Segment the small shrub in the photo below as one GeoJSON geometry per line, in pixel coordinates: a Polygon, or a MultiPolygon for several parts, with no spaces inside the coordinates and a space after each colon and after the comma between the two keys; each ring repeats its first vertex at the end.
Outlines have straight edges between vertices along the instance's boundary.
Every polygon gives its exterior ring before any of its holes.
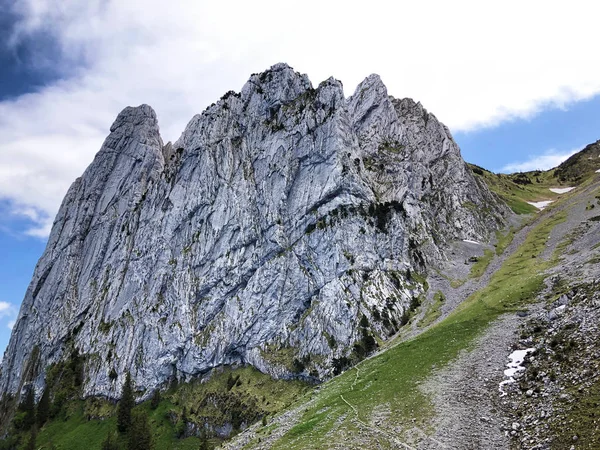
{"type": "Polygon", "coordinates": [[[303,362],[296,358],[293,360],[292,367],[292,371],[297,374],[300,373],[304,372],[305,368],[305,366],[303,362]]]}
{"type": "Polygon", "coordinates": [[[333,370],[334,375],[338,375],[342,373],[350,364],[350,360],[346,357],[343,356],[339,358],[333,358],[332,363],[334,371],[333,370]]]}
{"type": "Polygon", "coordinates": [[[359,323],[360,327],[364,329],[369,327],[369,322],[366,316],[364,315],[362,315],[362,316],[359,323]]]}
{"type": "Polygon", "coordinates": [[[413,297],[411,300],[409,307],[410,310],[413,311],[417,309],[421,304],[421,300],[420,297],[413,297]]]}
{"type": "Polygon", "coordinates": [[[373,311],[373,317],[376,321],[380,321],[381,319],[381,315],[378,309],[376,308],[374,308],[373,311]]]}
{"type": "Polygon", "coordinates": [[[409,322],[410,318],[410,314],[408,310],[406,309],[404,309],[400,322],[401,326],[403,326],[407,324],[409,322]]]}

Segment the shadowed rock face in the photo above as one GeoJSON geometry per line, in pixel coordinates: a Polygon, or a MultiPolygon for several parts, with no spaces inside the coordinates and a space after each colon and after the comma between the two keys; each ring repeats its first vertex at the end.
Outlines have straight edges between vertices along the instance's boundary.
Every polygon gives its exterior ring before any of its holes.
{"type": "Polygon", "coordinates": [[[185,380],[220,365],[246,362],[278,378],[293,375],[292,359],[304,360],[304,375],[327,377],[332,373],[332,359],[347,355],[366,333],[385,339],[398,328],[403,312],[423,288],[406,275],[443,261],[447,241],[457,239],[488,240],[488,234],[501,225],[509,211],[473,178],[447,128],[416,102],[391,98],[377,74],[364,79],[352,97],[345,99],[340,81],[330,78],[314,89],[306,76],[281,63],[261,74],[252,75],[240,93],[230,93],[191,120],[177,143],[163,145],[154,111],[148,105],[125,109],[117,118],[106,141],[85,173],[73,183],[60,208],[46,249],[37,266],[3,361],[0,383],[1,392],[14,392],[32,380],[39,389],[44,382],[44,367],[69,356],[74,349],[86,357],[84,395],[120,396],[121,376],[130,369],[137,388],[150,392],[174,376],[185,380]],[[108,377],[113,368],[120,377],[114,381],[108,377]]]}

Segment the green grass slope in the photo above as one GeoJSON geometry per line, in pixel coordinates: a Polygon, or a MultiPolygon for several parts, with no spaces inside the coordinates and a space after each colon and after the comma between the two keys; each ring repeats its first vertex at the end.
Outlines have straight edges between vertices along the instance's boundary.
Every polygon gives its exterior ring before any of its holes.
{"type": "Polygon", "coordinates": [[[511,174],[496,174],[473,164],[468,164],[478,181],[483,181],[489,189],[505,201],[510,208],[517,214],[527,214],[537,212],[537,208],[527,203],[548,200],[554,200],[559,196],[548,189],[555,187],[568,186],[579,186],[587,180],[596,175],[596,171],[600,169],[600,140],[587,146],[582,150],[573,155],[553,170],[522,172],[511,174]]]}
{"type": "Polygon", "coordinates": [[[573,155],[561,164],[554,170],[553,175],[559,182],[578,184],[593,175],[600,169],[600,140],[587,146],[581,151],[573,155]]]}
{"type": "MultiPolygon", "coordinates": [[[[231,427],[233,436],[247,425],[279,412],[312,388],[308,384],[298,381],[275,380],[251,367],[230,368],[226,367],[214,371],[210,378],[173,386],[161,396],[160,402],[153,406],[149,400],[134,407],[134,411],[142,411],[148,416],[155,450],[168,449],[198,449],[201,443],[201,437],[181,435],[181,429],[193,427],[200,431],[206,423],[210,428],[231,427]]],[[[35,449],[88,450],[99,450],[109,433],[116,433],[116,404],[100,398],[91,398],[84,400],[64,400],[64,391],[73,391],[73,385],[63,383],[53,384],[52,404],[53,416],[37,433],[35,449]],[[60,407],[56,406],[57,401],[61,403],[60,407]]],[[[31,434],[30,430],[18,429],[13,426],[8,437],[0,442],[0,449],[25,449],[31,434]]],[[[208,448],[213,448],[224,440],[208,431],[208,448]]],[[[127,434],[118,435],[118,448],[127,449],[127,434]]],[[[49,369],[48,374],[55,372],[54,366],[49,369]]],[[[66,379],[71,384],[71,376],[66,379]]]]}
{"type": "Polygon", "coordinates": [[[545,200],[554,200],[558,195],[551,192],[548,188],[555,187],[559,187],[560,184],[553,175],[553,170],[545,172],[539,171],[511,174],[496,174],[473,164],[468,164],[476,178],[484,182],[490,190],[504,200],[509,207],[517,214],[525,214],[534,213],[539,210],[535,207],[527,203],[545,200]]]}

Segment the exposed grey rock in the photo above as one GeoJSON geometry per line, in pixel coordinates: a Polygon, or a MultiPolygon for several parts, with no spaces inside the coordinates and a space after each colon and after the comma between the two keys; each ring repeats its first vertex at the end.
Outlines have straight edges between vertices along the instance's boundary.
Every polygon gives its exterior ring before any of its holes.
{"type": "Polygon", "coordinates": [[[130,369],[136,388],[148,393],[174,376],[186,380],[223,364],[248,363],[275,377],[293,377],[291,361],[309,356],[304,373],[327,377],[332,373],[332,359],[347,355],[364,334],[364,327],[384,340],[396,331],[411,298],[424,290],[409,274],[444,261],[448,242],[459,238],[487,242],[491,232],[501,226],[509,210],[474,180],[447,128],[412,99],[392,99],[378,75],[370,75],[347,100],[340,82],[331,77],[314,89],[306,75],[300,75],[283,63],[263,73],[252,75],[239,94],[231,92],[192,119],[176,143],[163,145],[154,111],[147,105],[123,110],[94,161],[69,190],[58,214],[46,249],[36,268],[3,361],[0,382],[1,392],[15,392],[27,381],[43,386],[45,366],[68,357],[73,348],[86,357],[84,395],[119,397],[123,374],[130,369]],[[115,381],[108,378],[112,368],[120,375],[115,381]]]}

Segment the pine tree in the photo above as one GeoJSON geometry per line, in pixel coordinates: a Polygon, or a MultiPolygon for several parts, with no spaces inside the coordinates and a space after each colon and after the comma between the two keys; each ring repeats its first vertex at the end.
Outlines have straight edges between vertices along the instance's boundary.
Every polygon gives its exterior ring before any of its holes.
{"type": "Polygon", "coordinates": [[[37,407],[37,414],[36,418],[38,427],[42,427],[48,419],[50,410],[50,390],[48,385],[46,385],[43,392],[37,407]]]}
{"type": "Polygon", "coordinates": [[[156,389],[153,393],[150,404],[151,408],[151,409],[155,410],[159,405],[161,400],[161,397],[160,390],[156,389]]]}
{"type": "Polygon", "coordinates": [[[138,411],[131,417],[131,424],[129,432],[127,450],[150,450],[153,448],[152,435],[147,416],[144,412],[138,411]]]}
{"type": "Polygon", "coordinates": [[[120,448],[118,444],[117,439],[114,435],[114,431],[110,431],[105,440],[102,442],[101,446],[101,450],[119,450],[120,448]]]}
{"type": "Polygon", "coordinates": [[[31,432],[30,437],[25,447],[25,450],[36,450],[37,430],[35,426],[31,427],[31,432]]]}
{"type": "Polygon", "coordinates": [[[23,412],[25,413],[22,423],[23,429],[28,430],[34,425],[36,421],[35,408],[35,387],[31,386],[19,408],[23,412]]]}
{"type": "Polygon", "coordinates": [[[117,428],[119,432],[123,433],[129,430],[132,420],[131,411],[135,404],[130,373],[127,371],[125,382],[123,386],[122,396],[118,404],[117,415],[117,428]]]}

